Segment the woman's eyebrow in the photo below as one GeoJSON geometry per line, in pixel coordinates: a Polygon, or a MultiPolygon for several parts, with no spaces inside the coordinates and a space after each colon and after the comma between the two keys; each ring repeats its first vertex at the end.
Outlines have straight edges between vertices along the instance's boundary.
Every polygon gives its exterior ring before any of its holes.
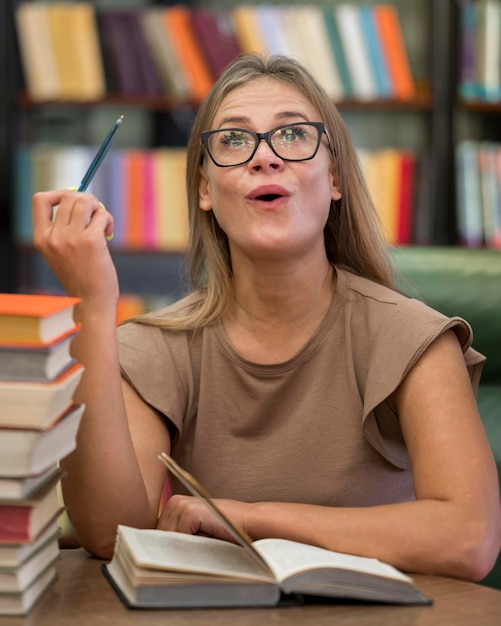
{"type": "MultiPolygon", "coordinates": [[[[222,119],[219,123],[219,127],[226,125],[239,125],[244,126],[250,123],[250,118],[246,116],[227,116],[222,119]]],[[[279,113],[275,115],[275,120],[279,122],[282,121],[286,121],[290,119],[295,119],[300,118],[308,122],[308,118],[302,113],[295,111],[285,111],[279,113]]]]}

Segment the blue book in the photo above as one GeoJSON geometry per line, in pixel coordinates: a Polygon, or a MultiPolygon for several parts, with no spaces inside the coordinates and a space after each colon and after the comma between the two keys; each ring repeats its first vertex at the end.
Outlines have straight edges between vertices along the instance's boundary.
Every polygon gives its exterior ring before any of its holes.
{"type": "Polygon", "coordinates": [[[344,50],[339,33],[339,29],[334,11],[331,6],[324,6],[322,9],[333,53],[341,79],[344,93],[346,98],[351,98],[354,94],[353,85],[344,50]]]}
{"type": "Polygon", "coordinates": [[[388,69],[375,23],[373,13],[372,7],[368,6],[361,6],[359,15],[373,70],[378,90],[381,98],[391,98],[395,96],[388,69]]]}
{"type": "Polygon", "coordinates": [[[32,200],[33,188],[32,181],[31,148],[25,145],[21,145],[16,148],[14,160],[14,180],[13,225],[15,241],[18,243],[32,245],[33,241],[32,210],[32,200]]]}
{"type": "Polygon", "coordinates": [[[127,151],[123,149],[116,149],[107,156],[108,161],[106,175],[106,180],[107,188],[105,195],[107,202],[103,202],[108,210],[112,215],[114,219],[114,235],[109,247],[116,248],[122,248],[126,246],[127,233],[126,232],[126,212],[127,208],[126,191],[126,178],[125,169],[126,165],[127,151]]]}
{"type": "Polygon", "coordinates": [[[462,98],[466,100],[475,100],[481,97],[481,91],[477,80],[476,63],[476,44],[475,44],[477,24],[477,17],[475,4],[473,0],[462,0],[460,10],[460,63],[459,72],[460,76],[459,87],[459,93],[462,98]]]}
{"type": "Polygon", "coordinates": [[[484,226],[483,221],[481,187],[478,163],[478,154],[479,144],[471,140],[465,140],[458,145],[456,151],[456,159],[457,173],[456,177],[457,191],[457,227],[460,244],[466,247],[481,247],[484,242],[484,226]]]}

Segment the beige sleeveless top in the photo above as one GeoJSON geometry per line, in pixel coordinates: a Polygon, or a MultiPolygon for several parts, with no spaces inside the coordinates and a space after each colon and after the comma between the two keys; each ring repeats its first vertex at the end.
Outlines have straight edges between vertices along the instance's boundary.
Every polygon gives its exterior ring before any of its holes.
{"type": "MultiPolygon", "coordinates": [[[[414,499],[409,460],[397,415],[388,407],[387,399],[432,341],[449,328],[455,329],[476,392],[484,357],[471,348],[472,330],[462,318],[448,318],[420,302],[338,268],[336,292],[326,318],[308,342],[293,358],[281,364],[263,365],[247,361],[234,350],[219,322],[194,334],[129,323],[119,328],[120,360],[123,374],[145,401],[163,414],[173,433],[172,455],[183,467],[195,475],[212,496],[247,501],[291,501],[336,506],[366,506],[414,499]]],[[[193,294],[164,311],[167,315],[193,302],[193,294]]],[[[184,491],[173,481],[172,491],[184,491]]]]}

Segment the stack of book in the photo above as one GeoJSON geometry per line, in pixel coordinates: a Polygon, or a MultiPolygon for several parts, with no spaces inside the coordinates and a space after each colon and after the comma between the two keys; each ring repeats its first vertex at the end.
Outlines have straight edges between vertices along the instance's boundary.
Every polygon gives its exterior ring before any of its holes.
{"type": "Polygon", "coordinates": [[[0,615],[25,615],[56,577],[55,565],[59,555],[59,521],[62,509],[58,491],[60,478],[59,461],[75,448],[77,433],[84,406],[73,403],[73,396],[83,374],[83,367],[70,356],[70,342],[79,330],[73,319],[73,310],[78,300],[61,296],[0,294],[0,615]]]}

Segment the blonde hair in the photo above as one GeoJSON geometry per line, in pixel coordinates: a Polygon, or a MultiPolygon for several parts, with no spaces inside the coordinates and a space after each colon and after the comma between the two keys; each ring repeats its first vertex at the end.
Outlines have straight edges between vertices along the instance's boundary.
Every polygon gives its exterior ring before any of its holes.
{"type": "Polygon", "coordinates": [[[231,261],[227,236],[219,226],[212,212],[199,210],[199,186],[202,168],[207,158],[200,137],[201,131],[209,130],[222,101],[232,90],[264,77],[271,78],[291,85],[305,96],[317,110],[326,127],[333,152],[342,195],[341,199],[331,203],[330,211],[324,231],[325,246],[328,259],[331,263],[387,286],[395,287],[388,247],[383,235],[377,214],[366,187],[355,148],[344,121],[330,98],[307,69],[295,60],[281,55],[269,56],[246,54],[233,61],[219,77],[197,112],[188,143],[186,184],[188,197],[190,232],[187,260],[191,285],[201,295],[190,308],[179,315],[164,317],[153,314],[144,315],[139,321],[178,330],[193,330],[207,325],[220,318],[232,300],[233,292],[231,261]]]}

